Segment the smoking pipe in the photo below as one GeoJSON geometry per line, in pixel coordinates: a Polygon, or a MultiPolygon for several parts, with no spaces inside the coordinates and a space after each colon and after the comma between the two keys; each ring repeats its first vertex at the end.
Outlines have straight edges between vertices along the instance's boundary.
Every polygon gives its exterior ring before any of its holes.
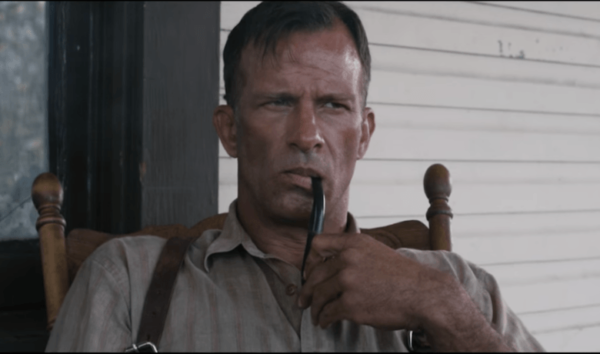
{"type": "Polygon", "coordinates": [[[304,285],[305,281],[304,277],[305,263],[311,248],[312,241],[315,235],[322,233],[325,210],[325,198],[322,186],[321,178],[317,177],[311,177],[313,196],[314,200],[309,223],[308,234],[307,240],[304,253],[301,271],[302,285],[304,285]]]}

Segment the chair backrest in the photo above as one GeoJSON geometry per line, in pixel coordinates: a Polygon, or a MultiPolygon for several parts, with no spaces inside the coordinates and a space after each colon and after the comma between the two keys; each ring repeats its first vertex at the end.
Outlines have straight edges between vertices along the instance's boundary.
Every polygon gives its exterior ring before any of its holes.
{"type": "MultiPolygon", "coordinates": [[[[210,229],[222,229],[227,213],[220,214],[204,219],[189,229],[182,225],[172,225],[150,226],[131,234],[117,235],[99,232],[87,229],[73,229],[65,239],[64,233],[66,222],[60,213],[63,197],[63,190],[57,177],[50,173],[42,173],[34,180],[32,188],[32,199],[39,214],[36,226],[39,235],[42,260],[47,310],[47,329],[51,330],[68,289],[82,263],[98,246],[111,239],[119,237],[141,235],[154,235],[165,238],[170,238],[174,236],[185,237],[197,236],[210,229]]],[[[369,235],[392,248],[412,248],[424,250],[451,250],[450,221],[452,215],[448,200],[451,190],[450,174],[442,164],[436,164],[429,167],[424,176],[424,189],[430,203],[426,216],[429,223],[429,228],[418,220],[409,220],[382,227],[369,229],[361,229],[361,232],[369,235]]]]}

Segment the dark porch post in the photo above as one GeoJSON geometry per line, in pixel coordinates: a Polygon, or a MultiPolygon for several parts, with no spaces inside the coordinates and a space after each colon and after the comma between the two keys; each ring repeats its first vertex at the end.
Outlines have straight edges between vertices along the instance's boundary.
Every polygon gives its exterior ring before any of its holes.
{"type": "Polygon", "coordinates": [[[74,228],[88,228],[111,233],[128,233],[148,225],[178,223],[189,226],[203,218],[217,213],[218,171],[218,140],[211,122],[212,109],[218,104],[219,36],[220,2],[179,3],[163,2],[48,2],[49,53],[48,108],[50,170],[58,176],[65,190],[63,213],[67,221],[67,232],[74,228]]]}

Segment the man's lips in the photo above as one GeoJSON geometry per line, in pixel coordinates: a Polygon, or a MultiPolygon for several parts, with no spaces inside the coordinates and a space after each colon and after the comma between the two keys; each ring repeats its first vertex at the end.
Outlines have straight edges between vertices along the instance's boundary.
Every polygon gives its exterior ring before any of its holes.
{"type": "Polygon", "coordinates": [[[285,173],[290,173],[306,177],[318,177],[323,178],[322,173],[312,168],[299,167],[297,168],[290,169],[285,171],[285,173]]]}
{"type": "Polygon", "coordinates": [[[322,173],[314,169],[310,168],[295,168],[293,169],[287,170],[284,172],[285,176],[289,179],[291,183],[309,191],[313,190],[312,189],[312,184],[311,177],[318,177],[322,178],[322,173]]]}

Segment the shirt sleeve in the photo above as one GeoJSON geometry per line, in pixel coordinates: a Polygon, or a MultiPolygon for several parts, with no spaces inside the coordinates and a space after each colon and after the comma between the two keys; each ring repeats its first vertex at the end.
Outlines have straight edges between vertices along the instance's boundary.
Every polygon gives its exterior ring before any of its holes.
{"type": "Polygon", "coordinates": [[[105,257],[94,257],[90,256],[82,265],[64,300],[47,344],[46,351],[51,352],[59,351],[96,352],[122,352],[131,345],[132,341],[128,299],[129,290],[127,285],[126,278],[115,264],[105,257]]]}
{"type": "Polygon", "coordinates": [[[465,260],[455,253],[444,251],[423,251],[403,248],[396,251],[421,263],[454,275],[468,293],[473,301],[477,305],[484,316],[495,330],[502,335],[506,343],[516,351],[535,351],[540,352],[544,350],[538,341],[532,336],[524,325],[503,300],[498,284],[494,277],[481,268],[465,260]]]}

